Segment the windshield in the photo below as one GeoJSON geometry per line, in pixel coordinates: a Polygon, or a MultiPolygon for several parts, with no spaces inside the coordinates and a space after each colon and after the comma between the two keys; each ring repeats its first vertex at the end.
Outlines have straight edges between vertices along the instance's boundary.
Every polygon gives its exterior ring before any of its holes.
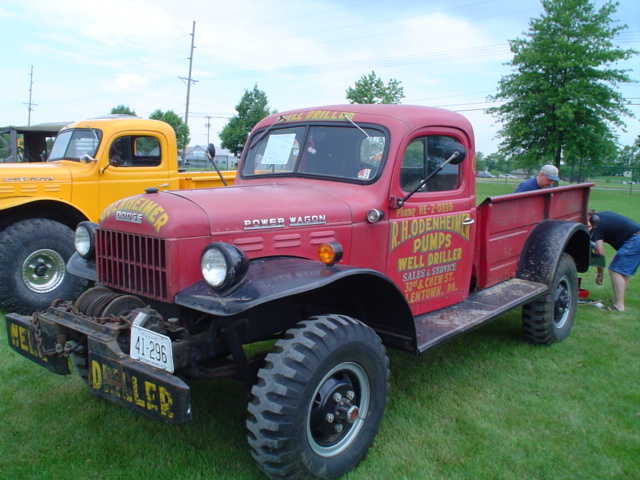
{"type": "Polygon", "coordinates": [[[243,178],[255,176],[274,175],[321,176],[369,183],[379,176],[385,155],[386,135],[382,130],[371,128],[359,128],[355,126],[308,126],[301,126],[272,129],[267,134],[263,131],[253,135],[260,139],[247,153],[242,169],[243,178]]]}
{"type": "Polygon", "coordinates": [[[79,161],[80,157],[85,154],[94,158],[103,132],[98,130],[84,129],[73,129],[59,133],[53,145],[49,156],[48,161],[60,160],[61,159],[79,161]]]}

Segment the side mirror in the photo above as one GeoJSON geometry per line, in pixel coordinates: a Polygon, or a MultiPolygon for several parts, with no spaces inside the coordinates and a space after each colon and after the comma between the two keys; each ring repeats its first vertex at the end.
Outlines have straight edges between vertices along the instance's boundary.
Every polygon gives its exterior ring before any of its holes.
{"type": "Polygon", "coordinates": [[[207,146],[207,154],[212,160],[215,156],[216,152],[214,145],[212,143],[208,143],[210,144],[207,146]]]}
{"type": "Polygon", "coordinates": [[[228,185],[224,177],[220,171],[214,160],[216,152],[213,144],[209,142],[209,144],[206,151],[208,158],[214,168],[218,174],[224,186],[228,186],[228,185]]]}
{"type": "Polygon", "coordinates": [[[465,147],[461,144],[457,142],[452,142],[445,146],[444,151],[444,156],[445,160],[450,159],[449,163],[453,165],[457,165],[463,162],[466,157],[466,151],[465,147]]]}
{"type": "Polygon", "coordinates": [[[79,157],[79,161],[84,164],[93,163],[97,161],[96,159],[87,154],[84,154],[79,157]]]}

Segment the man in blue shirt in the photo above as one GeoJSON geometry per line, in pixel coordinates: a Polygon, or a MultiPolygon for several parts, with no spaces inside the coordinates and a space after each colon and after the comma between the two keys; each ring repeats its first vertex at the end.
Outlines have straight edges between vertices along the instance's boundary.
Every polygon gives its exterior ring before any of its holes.
{"type": "MultiPolygon", "coordinates": [[[[603,241],[612,246],[617,252],[609,265],[609,269],[614,296],[614,303],[606,310],[615,311],[625,311],[624,297],[630,277],[635,274],[640,264],[640,223],[614,212],[605,211],[596,214],[593,210],[589,210],[589,221],[592,241],[595,242],[595,250],[599,255],[604,255],[603,241]],[[595,220],[597,214],[598,222],[595,220]]],[[[604,267],[599,267],[595,284],[602,285],[604,267]]]]}
{"type": "Polygon", "coordinates": [[[554,182],[556,182],[560,180],[558,176],[558,169],[553,165],[544,165],[537,176],[528,179],[523,182],[516,188],[515,193],[538,190],[539,189],[552,187],[554,182]]]}

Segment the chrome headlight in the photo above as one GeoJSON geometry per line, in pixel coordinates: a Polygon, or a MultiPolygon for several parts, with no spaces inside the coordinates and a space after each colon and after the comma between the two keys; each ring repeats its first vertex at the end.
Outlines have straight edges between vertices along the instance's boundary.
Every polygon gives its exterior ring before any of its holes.
{"type": "Polygon", "coordinates": [[[223,290],[236,285],[243,279],[248,269],[249,262],[243,251],[232,245],[220,242],[216,242],[206,246],[202,253],[200,264],[203,277],[206,283],[214,290],[223,290]]]}
{"type": "Polygon", "coordinates": [[[94,240],[95,232],[98,226],[96,223],[84,221],[77,225],[75,233],[75,246],[78,253],[83,259],[93,259],[95,252],[95,242],[94,240]]]}

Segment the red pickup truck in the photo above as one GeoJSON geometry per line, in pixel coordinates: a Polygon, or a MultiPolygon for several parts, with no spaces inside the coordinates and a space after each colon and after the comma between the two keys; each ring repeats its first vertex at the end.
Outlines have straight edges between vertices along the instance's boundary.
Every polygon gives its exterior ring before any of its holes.
{"type": "Polygon", "coordinates": [[[58,301],[34,316],[6,315],[9,340],[14,350],[56,373],[69,374],[69,357],[93,393],[148,416],[174,424],[192,419],[189,385],[183,379],[230,376],[243,380],[251,392],[247,425],[249,446],[260,468],[271,478],[335,478],[357,465],[373,442],[386,406],[389,373],[385,345],[418,354],[521,306],[525,340],[544,345],[563,340],[572,328],[578,297],[577,273],[588,269],[590,250],[586,214],[590,185],[576,185],[489,198],[477,206],[475,191],[474,136],[466,118],[442,109],[397,105],[350,105],[303,109],[269,116],[256,126],[245,146],[234,187],[160,192],[155,189],[114,203],[103,212],[99,224],[83,221],[76,230],[76,252],[68,264],[69,271],[97,283],[74,302],[58,301]],[[247,345],[266,341],[267,351],[249,358],[247,345]],[[162,222],[153,213],[162,210],[162,222]]]}

